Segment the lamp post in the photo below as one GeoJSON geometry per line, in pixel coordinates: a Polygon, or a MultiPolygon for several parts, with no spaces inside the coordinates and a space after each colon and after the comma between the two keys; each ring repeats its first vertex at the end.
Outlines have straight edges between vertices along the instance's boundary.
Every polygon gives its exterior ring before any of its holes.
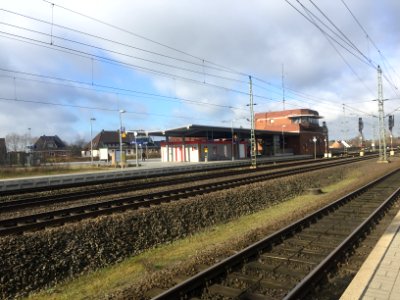
{"type": "Polygon", "coordinates": [[[316,161],[316,144],[317,138],[314,136],[312,140],[314,143],[314,158],[316,161]]]}
{"type": "Polygon", "coordinates": [[[90,118],[90,131],[91,147],[91,164],[93,164],[93,145],[92,130],[92,122],[97,120],[94,118],[90,118]]]}
{"type": "Polygon", "coordinates": [[[137,136],[137,131],[134,132],[135,142],[135,152],[136,156],[135,154],[136,158],[136,167],[138,167],[138,151],[137,136]]]}
{"type": "Polygon", "coordinates": [[[120,110],[119,111],[120,125],[119,136],[120,152],[120,162],[121,168],[123,168],[122,157],[122,114],[126,112],[126,111],[122,109],[120,110]]]}
{"type": "Polygon", "coordinates": [[[285,151],[285,144],[284,133],[284,129],[286,126],[287,125],[282,125],[282,152],[284,155],[285,151]]]}
{"type": "Polygon", "coordinates": [[[234,155],[234,137],[233,124],[233,120],[231,120],[231,159],[233,162],[235,158],[234,155]]]}

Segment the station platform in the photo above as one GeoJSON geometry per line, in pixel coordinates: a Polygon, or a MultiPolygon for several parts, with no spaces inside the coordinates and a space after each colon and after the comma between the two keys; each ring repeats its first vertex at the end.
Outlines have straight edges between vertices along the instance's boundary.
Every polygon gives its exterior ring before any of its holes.
{"type": "Polygon", "coordinates": [[[400,211],[399,211],[364,263],[346,290],[342,295],[340,299],[345,300],[356,300],[360,299],[367,300],[394,300],[400,299],[400,211]]]}
{"type": "MultiPolygon", "coordinates": [[[[0,180],[0,191],[6,191],[28,189],[43,187],[48,187],[69,184],[85,183],[97,181],[103,181],[127,178],[134,178],[170,174],[178,172],[184,172],[188,171],[214,169],[220,167],[243,167],[251,164],[249,159],[202,162],[161,162],[161,159],[149,159],[145,161],[138,160],[138,167],[136,167],[136,160],[128,160],[129,167],[123,168],[110,168],[109,170],[89,171],[83,171],[75,173],[63,174],[47,176],[37,176],[18,178],[0,180]]],[[[284,156],[264,157],[257,160],[261,163],[306,159],[311,157],[306,155],[296,156],[284,156]]]]}

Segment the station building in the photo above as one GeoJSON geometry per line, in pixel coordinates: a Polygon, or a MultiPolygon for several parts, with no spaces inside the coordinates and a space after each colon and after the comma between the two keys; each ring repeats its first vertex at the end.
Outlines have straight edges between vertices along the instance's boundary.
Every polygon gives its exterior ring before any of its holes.
{"type": "MultiPolygon", "coordinates": [[[[319,121],[322,117],[315,111],[307,109],[299,109],[260,113],[255,114],[255,133],[258,156],[305,155],[313,155],[322,156],[327,152],[328,138],[326,125],[320,126],[319,121]]],[[[193,162],[243,159],[250,156],[250,142],[251,130],[246,128],[222,127],[190,124],[185,126],[164,130],[147,132],[151,136],[163,137],[165,141],[161,143],[161,157],[163,162],[193,162]]]]}
{"type": "Polygon", "coordinates": [[[328,153],[328,131],[325,121],[321,126],[318,121],[322,118],[317,111],[306,109],[295,109],[293,110],[288,110],[271,112],[257,113],[255,115],[255,128],[260,130],[279,131],[288,136],[284,142],[285,147],[293,152],[293,154],[309,155],[313,155],[315,149],[318,156],[328,153]],[[295,135],[288,135],[290,133],[295,133],[295,135]]]}

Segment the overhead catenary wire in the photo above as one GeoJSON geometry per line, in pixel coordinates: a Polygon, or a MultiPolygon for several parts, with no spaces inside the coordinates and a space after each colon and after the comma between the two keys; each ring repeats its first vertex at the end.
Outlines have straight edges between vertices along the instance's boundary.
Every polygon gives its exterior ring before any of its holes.
{"type": "MultiPolygon", "coordinates": [[[[325,33],[330,39],[336,43],[345,50],[352,55],[361,62],[369,66],[373,66],[373,64],[368,60],[364,58],[359,56],[353,52],[348,48],[341,43],[331,35],[325,31],[322,27],[317,24],[302,12],[296,7],[288,0],[285,0],[286,4],[287,3],[293,8],[307,20],[312,24],[317,27],[320,31],[325,32],[325,33]]],[[[309,11],[306,7],[297,0],[300,4],[304,8],[309,11]]]]}
{"type": "MultiPolygon", "coordinates": [[[[344,0],[340,0],[350,14],[366,36],[367,40],[369,40],[372,44],[381,57],[382,59],[383,64],[387,64],[384,62],[386,61],[389,67],[388,69],[390,68],[393,73],[399,78],[400,78],[399,74],[396,71],[391,65],[382,52],[374,41],[361,23],[344,0]]],[[[387,78],[391,81],[389,83],[396,89],[394,90],[398,90],[397,86],[394,82],[389,73],[387,78]]]]}
{"type": "MultiPolygon", "coordinates": [[[[288,0],[284,0],[287,3],[307,20],[315,26],[333,41],[360,61],[376,70],[378,66],[376,62],[375,62],[356,47],[358,53],[361,53],[361,57],[357,55],[344,45],[342,44],[336,39],[327,33],[317,24],[303,13],[294,5],[288,0]]],[[[298,0],[296,0],[299,5],[306,11],[315,16],[307,7],[298,0]]],[[[383,78],[393,87],[394,85],[391,80],[386,74],[383,74],[383,78]]],[[[321,11],[322,14],[326,16],[319,8],[315,3],[309,0],[317,9],[321,11]]],[[[325,22],[319,21],[326,27],[328,27],[325,22]]],[[[343,36],[350,41],[347,36],[343,34],[343,36]]],[[[397,87],[395,91],[397,95],[397,87]]],[[[341,35],[343,32],[339,31],[341,35]]],[[[335,24],[334,27],[338,28],[335,24]]],[[[327,16],[326,18],[330,20],[327,16]]],[[[334,24],[331,20],[332,24],[334,24]]]]}
{"type": "MultiPolygon", "coordinates": [[[[248,92],[245,92],[216,84],[208,82],[204,83],[202,80],[198,80],[166,72],[164,72],[153,69],[132,64],[115,60],[104,56],[98,55],[75,49],[59,45],[53,43],[49,49],[57,50],[65,50],[64,52],[69,54],[73,54],[75,53],[79,54],[83,57],[90,59],[92,57],[96,57],[98,61],[106,62],[112,64],[124,65],[131,68],[135,68],[144,71],[161,76],[175,79],[179,79],[201,85],[213,86],[212,87],[225,90],[244,95],[248,95],[248,92]]],[[[20,38],[18,40],[22,39],[41,44],[50,45],[43,41],[22,36],[2,31],[0,31],[1,34],[6,35],[13,37],[20,38]]],[[[271,100],[271,98],[255,94],[254,97],[264,99],[271,100]]]]}
{"type": "MultiPolygon", "coordinates": [[[[169,67],[173,67],[187,71],[210,77],[214,77],[226,80],[228,80],[240,83],[247,84],[247,81],[227,77],[204,72],[204,62],[207,60],[201,59],[202,63],[200,64],[187,61],[175,58],[168,56],[165,57],[179,60],[187,63],[191,63],[202,67],[202,71],[191,70],[173,66],[154,61],[143,59],[139,57],[135,57],[134,58],[154,63],[158,63],[165,66],[169,67]]],[[[77,33],[87,35],[91,37],[98,38],[105,40],[105,41],[115,43],[123,46],[130,47],[137,49],[138,48],[127,44],[115,41],[101,37],[97,35],[93,35],[85,32],[68,27],[57,24],[52,24],[56,26],[66,30],[71,30],[77,33]]],[[[36,18],[7,10],[5,11],[16,14],[23,17],[30,18],[36,21],[45,23],[46,24],[51,24],[44,20],[36,18]]],[[[60,37],[56,37],[70,42],[81,44],[85,46],[90,46],[95,47],[98,49],[109,51],[106,49],[90,45],[80,42],[60,37]]],[[[232,68],[224,67],[223,71],[230,70],[230,72],[240,75],[246,75],[245,73],[232,70],[232,68]]],[[[254,97],[258,98],[262,98],[268,100],[274,100],[274,99],[255,94],[254,97]]],[[[275,93],[259,85],[255,84],[253,85],[267,91],[275,93]]],[[[165,55],[141,49],[140,50],[163,56],[165,55]]],[[[266,81],[256,77],[253,78],[259,81],[265,83],[266,81]]],[[[122,55],[127,55],[120,52],[115,51],[113,52],[122,55]]],[[[203,80],[198,82],[205,84],[205,80],[203,80]]],[[[153,70],[146,70],[152,72],[158,72],[153,70]]],[[[223,70],[220,68],[214,68],[217,70],[223,70]]],[[[233,92],[237,92],[235,90],[229,89],[233,92]]],[[[42,34],[46,35],[46,33],[40,32],[42,34]]],[[[64,50],[68,50],[66,47],[64,47],[64,50]]],[[[126,56],[133,57],[130,54],[126,56]]],[[[133,67],[142,67],[134,65],[133,67]]],[[[177,76],[172,75],[175,79],[177,76]]],[[[42,43],[44,41],[36,41],[42,43]]],[[[186,80],[186,79],[181,77],[181,79],[186,80]]],[[[88,56],[92,54],[87,53],[88,56]]],[[[209,65],[205,67],[210,68],[209,65]]],[[[62,47],[58,45],[54,46],[62,47]]],[[[120,61],[115,63],[121,63],[120,61]]],[[[221,88],[227,88],[226,86],[221,88]]]]}
{"type": "MultiPolygon", "coordinates": [[[[203,70],[204,68],[204,59],[202,59],[202,65],[201,63],[203,70]]],[[[259,88],[267,90],[267,89],[263,87],[260,84],[259,88]]],[[[334,107],[334,103],[331,103],[326,105],[332,105],[330,106],[334,107]]],[[[267,98],[268,101],[273,100],[275,99],[269,98],[267,98]]],[[[203,73],[207,73],[203,71],[204,72],[200,72],[204,75],[206,75],[203,73]]],[[[203,85],[205,81],[206,80],[202,80],[203,85]]],[[[206,66],[206,68],[208,68],[211,66],[206,66]]],[[[257,95],[254,95],[254,97],[257,97],[257,95]]],[[[47,1],[45,1],[49,3],[51,2],[47,1]]],[[[317,101],[315,100],[310,100],[313,101],[317,101]]],[[[175,77],[171,77],[169,78],[173,78],[175,77]]],[[[256,79],[255,77],[252,78],[256,79]]],[[[244,73],[239,73],[242,74],[244,73]]],[[[274,92],[269,92],[272,93],[274,92]]],[[[307,101],[302,101],[305,102],[307,101]]],[[[222,71],[221,69],[220,71],[222,71]]],[[[298,101],[300,101],[299,99],[298,101]]]]}
{"type": "MultiPolygon", "coordinates": [[[[340,57],[354,75],[364,86],[373,96],[375,94],[374,93],[365,83],[354,69],[337,48],[331,39],[329,35],[317,25],[314,19],[315,15],[311,12],[304,6],[302,4],[302,6],[305,11],[309,16],[311,21],[321,32],[327,40],[328,42],[335,51],[340,57]]],[[[369,60],[368,57],[364,56],[354,44],[338,29],[336,25],[333,26],[336,28],[340,31],[340,33],[344,35],[345,39],[349,41],[353,48],[363,55],[365,59],[369,60]]],[[[324,13],[323,15],[332,23],[332,22],[324,13]]],[[[315,5],[311,0],[309,1],[314,5],[315,5]]],[[[318,7],[317,7],[320,12],[323,13],[318,7]]],[[[322,22],[318,17],[317,19],[321,22],[322,22]]]]}
{"type": "MultiPolygon", "coordinates": [[[[42,104],[46,105],[66,107],[82,109],[101,111],[112,112],[118,112],[121,110],[117,108],[116,109],[101,107],[86,106],[70,104],[51,102],[42,100],[22,99],[18,98],[16,99],[14,98],[0,97],[0,101],[20,102],[38,104],[42,104]]],[[[190,119],[207,120],[209,119],[184,116],[174,116],[162,114],[152,113],[144,113],[135,111],[131,111],[125,110],[125,113],[140,115],[155,116],[169,118],[190,119]]]]}
{"type": "MultiPolygon", "coordinates": [[[[123,92],[126,92],[145,95],[146,96],[151,96],[169,99],[174,99],[194,104],[199,105],[206,105],[224,108],[243,110],[243,107],[238,107],[219,104],[212,103],[193,100],[184,98],[168,96],[129,89],[125,88],[121,88],[105,85],[98,84],[94,83],[81,81],[64,78],[39,74],[34,73],[8,69],[2,68],[0,66],[0,71],[29,76],[58,81],[66,82],[90,87],[92,86],[112,90],[115,92],[108,92],[112,94],[123,92]]],[[[16,76],[7,76],[13,78],[16,76]]],[[[82,87],[76,86],[71,87],[77,87],[81,88],[82,87]]],[[[28,80],[24,78],[20,79],[28,80]]]]}
{"type": "Polygon", "coordinates": [[[66,26],[51,22],[38,18],[30,16],[3,8],[0,8],[0,11],[2,11],[22,17],[38,22],[52,26],[86,36],[92,38],[98,39],[107,42],[117,45],[125,47],[150,54],[165,58],[180,62],[198,66],[199,67],[205,67],[209,69],[213,69],[219,71],[235,74],[244,76],[244,74],[224,68],[220,67],[203,65],[203,64],[175,57],[157,52],[145,49],[135,46],[117,41],[97,35],[86,32],[66,26]]]}
{"type": "Polygon", "coordinates": [[[81,16],[87,18],[91,20],[107,26],[129,34],[140,38],[158,45],[177,52],[188,56],[193,58],[197,60],[201,63],[207,63],[230,72],[238,74],[244,76],[250,75],[242,72],[237,71],[229,67],[210,61],[187,52],[154,40],[139,34],[133,32],[123,28],[96,18],[90,16],[63,6],[56,4],[47,0],[41,0],[43,1],[65,10],[81,16]]]}
{"type": "MultiPolygon", "coordinates": [[[[72,29],[68,27],[55,24],[55,26],[69,30],[73,30],[79,33],[86,34],[88,34],[78,30],[72,29]]],[[[44,22],[46,23],[48,21],[41,20],[37,18],[30,17],[22,14],[17,13],[15,13],[24,17],[32,18],[37,21],[44,22]]],[[[202,75],[209,75],[217,77],[224,79],[230,80],[233,78],[228,78],[208,73],[202,75]]],[[[159,72],[152,70],[146,70],[150,72],[155,72],[160,75],[159,72]]],[[[204,70],[204,63],[202,58],[202,63],[201,65],[204,70]]],[[[274,99],[266,97],[263,98],[269,100],[274,100],[274,99]]],[[[255,94],[254,97],[256,97],[260,98],[260,95],[255,94]]],[[[235,81],[238,82],[244,83],[244,81],[238,80],[235,81]]],[[[266,90],[268,90],[258,85],[254,85],[266,90]]],[[[105,40],[112,42],[116,42],[108,39],[105,40]]],[[[89,33],[89,35],[97,38],[98,36],[90,35],[89,33]]],[[[72,42],[76,42],[77,41],[69,40],[72,42]]],[[[176,78],[177,76],[176,75],[172,78],[176,78]]],[[[86,44],[84,45],[88,46],[90,45],[86,44]]],[[[119,54],[123,55],[125,54],[121,53],[119,54]]],[[[198,75],[201,72],[197,72],[198,75]]],[[[260,79],[258,78],[254,78],[258,80],[260,79]]],[[[274,92],[272,91],[268,91],[272,93],[274,92]]],[[[14,13],[16,12],[13,12],[9,11],[9,12],[14,13]]],[[[90,56],[89,52],[87,55],[90,56]]],[[[240,74],[245,74],[243,73],[237,73],[240,74]]],[[[108,50],[106,49],[102,48],[104,49],[102,50],[108,50]]],[[[138,59],[142,59],[137,57],[136,57],[138,59]]],[[[204,80],[202,82],[204,85],[204,80]]],[[[75,50],[70,50],[73,51],[77,51],[75,50]]],[[[39,41],[37,42],[41,42],[43,41],[39,41]]],[[[102,38],[102,37],[98,37],[100,38],[102,38]]],[[[122,44],[125,45],[127,44],[122,44]]],[[[66,50],[68,49],[63,49],[66,50]]],[[[121,62],[116,62],[119,63],[121,62]]],[[[165,75],[167,74],[162,74],[165,75]]],[[[227,87],[222,87],[225,88],[227,87]]]]}

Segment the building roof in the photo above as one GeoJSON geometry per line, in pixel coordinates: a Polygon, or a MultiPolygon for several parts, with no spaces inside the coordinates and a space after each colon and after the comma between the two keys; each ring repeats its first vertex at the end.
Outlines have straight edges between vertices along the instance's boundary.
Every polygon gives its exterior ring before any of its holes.
{"type": "MultiPolygon", "coordinates": [[[[102,130],[93,138],[92,142],[93,144],[93,148],[100,148],[105,147],[108,145],[119,144],[119,131],[110,131],[102,130]]],[[[130,144],[134,139],[133,133],[128,133],[125,135],[127,136],[122,138],[122,143],[125,144],[130,144]]],[[[90,148],[90,141],[86,146],[85,148],[90,148]]]]}
{"type": "MultiPolygon", "coordinates": [[[[237,134],[242,138],[250,138],[251,134],[251,129],[247,128],[237,128],[213,126],[203,125],[189,124],[181,127],[156,131],[149,131],[148,134],[152,136],[162,136],[185,137],[207,137],[207,139],[215,139],[230,138],[232,134],[232,130],[236,134],[237,134]]],[[[281,131],[255,130],[255,136],[262,137],[268,135],[281,134],[281,131]]],[[[298,133],[285,132],[285,135],[298,135],[298,133]]]]}
{"type": "Polygon", "coordinates": [[[66,145],[57,135],[53,136],[48,136],[44,135],[39,137],[37,141],[35,142],[34,147],[35,150],[51,150],[62,149],[66,148],[66,145]]]}
{"type": "Polygon", "coordinates": [[[289,118],[307,117],[318,119],[321,119],[325,117],[313,114],[294,114],[286,116],[289,118]]]}

